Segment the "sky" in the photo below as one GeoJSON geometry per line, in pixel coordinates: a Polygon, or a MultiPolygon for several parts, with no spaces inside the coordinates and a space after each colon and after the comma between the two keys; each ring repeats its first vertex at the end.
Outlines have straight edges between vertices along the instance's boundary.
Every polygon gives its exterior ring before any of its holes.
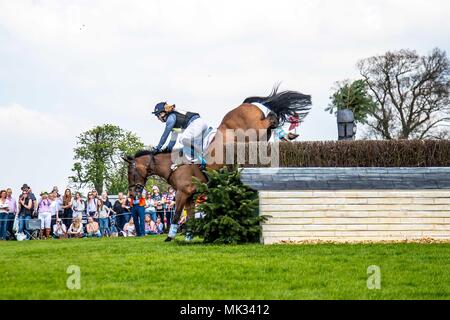
{"type": "Polygon", "coordinates": [[[151,113],[155,103],[162,101],[174,102],[180,109],[199,112],[211,126],[217,127],[226,113],[236,107],[248,96],[266,96],[276,82],[281,82],[281,90],[293,90],[312,95],[312,110],[299,130],[301,141],[316,140],[335,140],[337,136],[336,118],[325,112],[335,81],[358,78],[357,60],[406,47],[427,55],[435,46],[450,52],[450,2],[446,0],[381,0],[375,1],[333,0],[300,1],[296,0],[230,0],[226,1],[202,0],[124,1],[110,0],[50,1],[0,0],[0,113],[3,150],[0,160],[0,188],[12,187],[16,197],[23,182],[29,184],[36,193],[58,186],[60,190],[67,186],[73,162],[73,152],[78,134],[97,125],[109,123],[134,132],[148,145],[157,143],[164,128],[151,113]]]}

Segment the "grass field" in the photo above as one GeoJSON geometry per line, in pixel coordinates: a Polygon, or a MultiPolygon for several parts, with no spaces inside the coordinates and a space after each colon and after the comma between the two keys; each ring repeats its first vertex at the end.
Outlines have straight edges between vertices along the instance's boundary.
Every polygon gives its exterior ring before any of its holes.
{"type": "Polygon", "coordinates": [[[199,243],[185,244],[181,242],[163,243],[164,237],[141,238],[50,240],[44,241],[0,242],[0,299],[226,299],[296,299],[450,299],[450,244],[397,244],[333,245],[329,244],[311,245],[278,245],[268,246],[258,245],[224,246],[204,245],[199,243]],[[371,290],[367,288],[367,267],[374,264],[381,268],[381,290],[371,290]],[[66,272],[70,265],[79,266],[81,271],[81,290],[69,290],[65,284],[69,276],[66,272]]]}

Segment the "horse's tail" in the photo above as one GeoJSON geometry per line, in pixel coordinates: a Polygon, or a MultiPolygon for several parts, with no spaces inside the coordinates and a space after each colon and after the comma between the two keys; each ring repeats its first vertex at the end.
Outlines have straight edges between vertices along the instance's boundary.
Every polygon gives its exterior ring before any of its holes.
{"type": "Polygon", "coordinates": [[[306,117],[309,112],[311,104],[312,104],[310,95],[306,95],[295,91],[288,91],[278,92],[279,84],[274,86],[274,87],[270,95],[266,97],[250,97],[245,99],[243,103],[260,103],[276,114],[280,125],[282,125],[288,120],[290,116],[299,116],[299,121],[302,121],[306,117]]]}

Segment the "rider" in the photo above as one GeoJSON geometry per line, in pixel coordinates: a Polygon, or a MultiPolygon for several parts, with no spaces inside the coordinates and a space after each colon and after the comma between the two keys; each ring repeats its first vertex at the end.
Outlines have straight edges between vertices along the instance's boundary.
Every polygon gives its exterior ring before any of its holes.
{"type": "Polygon", "coordinates": [[[203,138],[205,133],[208,129],[207,123],[202,119],[198,113],[189,112],[183,113],[175,110],[175,104],[171,105],[166,102],[160,102],[155,107],[153,114],[155,114],[159,120],[166,124],[165,130],[155,151],[160,151],[171,133],[171,140],[167,147],[168,151],[172,150],[177,141],[179,133],[181,136],[179,140],[183,146],[184,153],[189,163],[196,163],[198,158],[201,158],[203,146],[203,138]]]}

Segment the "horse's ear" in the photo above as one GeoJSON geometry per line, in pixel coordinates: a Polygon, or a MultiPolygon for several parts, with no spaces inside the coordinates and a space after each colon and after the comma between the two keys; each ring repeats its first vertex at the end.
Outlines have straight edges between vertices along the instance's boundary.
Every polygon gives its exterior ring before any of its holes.
{"type": "Polygon", "coordinates": [[[134,160],[134,158],[130,156],[125,156],[127,157],[122,157],[122,158],[125,162],[130,163],[134,160]]]}

